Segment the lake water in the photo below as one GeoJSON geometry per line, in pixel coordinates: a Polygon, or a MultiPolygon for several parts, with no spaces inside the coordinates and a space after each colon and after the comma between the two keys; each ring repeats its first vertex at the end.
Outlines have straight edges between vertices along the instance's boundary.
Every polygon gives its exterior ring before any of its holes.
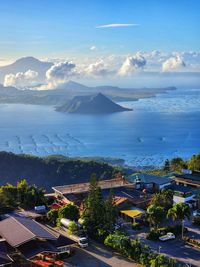
{"type": "Polygon", "coordinates": [[[89,115],[67,114],[56,112],[53,107],[45,106],[14,104],[0,104],[0,150],[38,155],[61,154],[69,156],[101,156],[123,158],[129,164],[133,166],[150,165],[161,165],[165,159],[180,156],[187,158],[193,154],[200,152],[200,90],[196,89],[180,89],[148,99],[144,99],[134,102],[123,102],[119,104],[133,108],[134,111],[118,113],[107,115],[89,115]]]}

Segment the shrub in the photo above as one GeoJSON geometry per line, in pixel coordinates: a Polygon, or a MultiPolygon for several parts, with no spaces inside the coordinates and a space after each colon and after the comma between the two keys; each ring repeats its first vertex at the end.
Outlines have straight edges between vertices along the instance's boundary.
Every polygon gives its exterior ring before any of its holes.
{"type": "Polygon", "coordinates": [[[200,216],[197,216],[193,217],[192,221],[194,225],[200,226],[200,216]]]}
{"type": "Polygon", "coordinates": [[[150,231],[147,235],[147,239],[152,240],[158,240],[160,235],[160,232],[157,230],[154,229],[150,231]]]}
{"type": "MultiPolygon", "coordinates": [[[[151,230],[147,236],[147,239],[154,240],[158,240],[159,237],[168,233],[169,232],[171,232],[175,234],[175,236],[180,235],[182,232],[182,225],[176,225],[172,226],[169,226],[161,228],[158,228],[156,231],[155,229],[151,230]]],[[[186,233],[188,231],[187,228],[184,228],[184,233],[186,233]]]]}
{"type": "Polygon", "coordinates": [[[69,232],[71,234],[76,234],[78,231],[78,226],[76,222],[75,221],[71,221],[69,224],[69,228],[68,226],[69,232]]]}
{"type": "Polygon", "coordinates": [[[134,222],[132,225],[132,229],[136,230],[140,230],[141,228],[140,223],[138,222],[134,222]]]}

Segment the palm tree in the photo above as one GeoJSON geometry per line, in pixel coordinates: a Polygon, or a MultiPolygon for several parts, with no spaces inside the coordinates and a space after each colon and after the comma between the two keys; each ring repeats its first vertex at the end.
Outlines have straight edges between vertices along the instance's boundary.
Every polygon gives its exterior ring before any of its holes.
{"type": "Polygon", "coordinates": [[[189,206],[185,203],[176,203],[178,204],[174,204],[173,207],[168,210],[167,217],[170,218],[170,216],[173,220],[174,221],[182,221],[186,218],[190,219],[190,210],[189,206]]]}

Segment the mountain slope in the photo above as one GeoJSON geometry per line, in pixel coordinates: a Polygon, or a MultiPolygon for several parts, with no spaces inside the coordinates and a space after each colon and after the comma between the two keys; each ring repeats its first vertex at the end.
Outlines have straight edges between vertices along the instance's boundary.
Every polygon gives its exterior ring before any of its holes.
{"type": "Polygon", "coordinates": [[[5,75],[10,73],[15,74],[19,72],[24,72],[30,69],[31,70],[38,72],[38,81],[39,81],[43,82],[45,77],[46,71],[54,64],[50,62],[44,62],[37,59],[33,57],[24,57],[17,60],[13,63],[9,65],[0,67],[0,82],[3,83],[5,75]]]}
{"type": "Polygon", "coordinates": [[[86,96],[80,96],[74,97],[70,103],[68,103],[56,108],[57,111],[72,113],[93,114],[111,113],[118,112],[126,111],[130,111],[132,109],[125,108],[115,103],[101,93],[96,94],[98,95],[86,96]]]}
{"type": "Polygon", "coordinates": [[[27,178],[28,183],[43,187],[49,191],[52,186],[85,182],[88,182],[92,173],[96,173],[99,179],[111,179],[117,171],[117,169],[110,165],[105,163],[97,162],[94,160],[85,160],[69,158],[62,156],[37,157],[29,155],[17,155],[12,153],[4,152],[0,152],[0,186],[8,183],[15,184],[21,179],[27,178]]]}

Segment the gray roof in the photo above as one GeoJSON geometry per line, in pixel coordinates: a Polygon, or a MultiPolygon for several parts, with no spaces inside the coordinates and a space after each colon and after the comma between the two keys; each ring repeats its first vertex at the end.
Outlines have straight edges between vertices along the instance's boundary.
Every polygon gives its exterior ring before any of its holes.
{"type": "Polygon", "coordinates": [[[57,239],[56,235],[53,234],[53,232],[43,225],[33,220],[25,218],[17,217],[10,217],[2,221],[0,221],[0,236],[2,236],[11,246],[16,247],[17,247],[31,240],[38,238],[49,240],[55,240],[57,239]]]}
{"type": "Polygon", "coordinates": [[[137,173],[132,175],[127,178],[130,182],[135,182],[135,180],[137,177],[142,181],[140,182],[147,183],[154,183],[160,185],[166,184],[171,182],[172,180],[172,179],[166,176],[157,176],[144,173],[137,173]]]}

